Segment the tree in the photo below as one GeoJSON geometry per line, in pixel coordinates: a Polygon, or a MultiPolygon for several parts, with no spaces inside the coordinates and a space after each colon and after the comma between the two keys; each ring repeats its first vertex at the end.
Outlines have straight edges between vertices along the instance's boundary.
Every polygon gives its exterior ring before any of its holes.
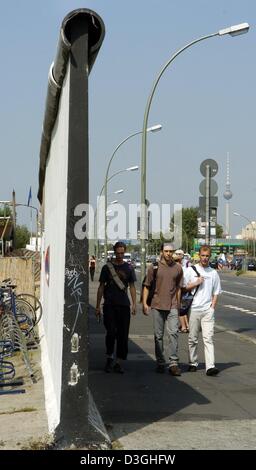
{"type": "Polygon", "coordinates": [[[6,206],[0,208],[0,216],[3,217],[9,217],[11,214],[12,213],[10,207],[8,205],[4,205],[6,206]]]}
{"type": "MultiPolygon", "coordinates": [[[[197,236],[198,224],[197,220],[199,211],[199,207],[190,207],[186,208],[182,208],[182,250],[190,252],[193,248],[194,244],[194,240],[197,236]]],[[[172,216],[170,227],[172,228],[174,220],[174,216],[172,216]]]]}
{"type": "Polygon", "coordinates": [[[223,238],[224,229],[223,228],[221,225],[217,224],[216,227],[216,238],[223,238]]]}
{"type": "Polygon", "coordinates": [[[30,239],[30,233],[28,229],[25,225],[17,225],[15,231],[15,248],[17,249],[26,247],[26,244],[28,244],[30,239]]]}

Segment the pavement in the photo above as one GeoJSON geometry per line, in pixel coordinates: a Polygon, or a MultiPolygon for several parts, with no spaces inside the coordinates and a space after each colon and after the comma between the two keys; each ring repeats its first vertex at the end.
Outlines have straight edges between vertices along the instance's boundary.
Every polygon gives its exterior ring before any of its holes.
{"type": "Polygon", "coordinates": [[[25,365],[22,356],[20,352],[6,359],[11,361],[14,364],[16,373],[14,380],[23,380],[23,385],[5,388],[0,388],[0,392],[9,390],[16,391],[24,389],[25,393],[20,393],[0,395],[0,450],[36,450],[45,449],[51,440],[48,431],[47,417],[45,407],[43,380],[41,368],[41,362],[40,345],[39,348],[28,350],[28,356],[36,382],[32,381],[29,371],[25,365]]]}
{"type": "Polygon", "coordinates": [[[152,319],[143,315],[139,304],[136,317],[131,318],[129,349],[128,359],[125,364],[125,374],[121,375],[113,373],[107,374],[103,370],[105,360],[104,327],[96,322],[94,312],[98,283],[96,279],[90,286],[90,376],[89,381],[91,390],[113,444],[114,448],[128,450],[189,450],[193,449],[204,450],[242,450],[256,449],[256,408],[255,403],[256,381],[256,365],[255,356],[256,341],[246,336],[216,325],[215,344],[216,365],[221,371],[218,377],[209,377],[205,374],[202,342],[200,338],[200,355],[201,365],[196,373],[187,372],[187,334],[179,334],[179,352],[182,377],[173,377],[168,374],[155,374],[154,345],[152,319]]]}
{"type": "MultiPolygon", "coordinates": [[[[113,449],[136,450],[186,450],[195,449],[206,450],[211,449],[248,450],[256,449],[256,408],[255,404],[256,382],[256,366],[255,355],[256,341],[216,325],[215,343],[216,363],[221,372],[218,377],[207,377],[202,363],[196,373],[187,373],[187,334],[179,334],[179,352],[182,377],[173,377],[168,374],[155,374],[153,329],[151,317],[144,317],[139,304],[137,314],[131,321],[128,359],[125,364],[125,371],[123,375],[104,372],[105,354],[104,338],[105,334],[103,325],[96,322],[94,311],[98,284],[97,279],[90,283],[90,314],[89,323],[90,331],[89,380],[90,388],[112,442],[113,449]]],[[[17,377],[22,376],[25,380],[24,387],[27,393],[0,396],[0,450],[33,449],[46,449],[51,438],[48,434],[39,348],[29,352],[37,382],[33,384],[19,354],[14,358],[17,368],[17,377]]],[[[203,362],[202,342],[200,339],[200,358],[203,362]]]]}

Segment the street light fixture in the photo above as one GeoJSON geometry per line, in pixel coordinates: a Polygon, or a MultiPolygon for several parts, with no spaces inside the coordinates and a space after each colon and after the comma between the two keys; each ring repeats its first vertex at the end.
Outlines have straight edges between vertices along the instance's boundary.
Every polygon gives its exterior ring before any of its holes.
{"type": "Polygon", "coordinates": [[[242,23],[218,31],[218,32],[201,37],[187,44],[176,52],[163,67],[157,77],[153,85],[152,90],[148,98],[144,114],[143,128],[142,133],[142,143],[141,166],[141,210],[140,227],[141,249],[141,272],[142,280],[145,275],[146,267],[146,261],[145,238],[147,216],[146,197],[146,163],[147,141],[147,126],[149,113],[154,93],[161,77],[167,68],[174,60],[178,56],[184,51],[193,45],[199,42],[215,36],[222,36],[228,34],[232,36],[240,34],[247,33],[249,29],[249,23],[242,23]]]}
{"type": "MultiPolygon", "coordinates": [[[[128,167],[124,169],[120,170],[116,172],[108,178],[108,183],[116,176],[120,174],[125,172],[136,171],[140,168],[139,167],[138,165],[133,165],[135,166],[128,167]]],[[[99,252],[98,246],[98,242],[96,242],[97,238],[97,206],[95,211],[94,218],[94,229],[95,237],[94,235],[95,241],[95,249],[97,257],[98,259],[98,250],[99,252]]],[[[101,189],[99,197],[101,196],[103,192],[105,187],[105,183],[104,183],[101,189]]],[[[124,189],[120,190],[113,193],[120,194],[121,190],[123,193],[124,189]]],[[[108,213],[108,210],[107,212],[104,213],[108,213]]]]}
{"type": "MultiPolygon", "coordinates": [[[[255,233],[254,231],[255,229],[253,225],[251,220],[247,217],[238,212],[234,211],[233,214],[233,215],[238,216],[242,218],[243,218],[248,221],[252,229],[253,243],[253,256],[255,259],[255,233]]],[[[249,250],[249,246],[248,247],[248,252],[249,250]]],[[[249,241],[248,244],[249,245],[249,241]]]]}
{"type": "MultiPolygon", "coordinates": [[[[136,132],[131,134],[122,141],[117,146],[112,154],[107,167],[105,178],[104,192],[105,194],[105,215],[106,215],[107,205],[107,193],[108,177],[110,166],[115,155],[118,149],[127,141],[133,137],[137,135],[142,134],[143,131],[138,131],[136,132]]],[[[146,126],[145,133],[150,132],[156,132],[161,130],[163,126],[159,124],[149,127],[146,126]]],[[[107,257],[106,253],[107,249],[107,224],[106,217],[105,218],[105,225],[104,229],[105,231],[104,254],[105,258],[105,262],[107,261],[107,257]]],[[[136,167],[129,167],[131,168],[126,170],[128,171],[132,171],[138,168],[136,167]]]]}

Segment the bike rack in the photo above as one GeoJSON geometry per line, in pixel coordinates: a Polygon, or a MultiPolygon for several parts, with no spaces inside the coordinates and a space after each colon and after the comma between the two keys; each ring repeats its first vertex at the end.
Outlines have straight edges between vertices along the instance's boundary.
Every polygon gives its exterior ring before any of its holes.
{"type": "MultiPolygon", "coordinates": [[[[14,364],[10,361],[4,360],[3,358],[11,355],[14,349],[13,343],[9,340],[0,340],[0,388],[12,387],[23,385],[23,380],[13,381],[15,374],[15,369],[14,364]]],[[[2,390],[0,389],[0,395],[25,393],[25,389],[18,389],[2,390]]]]}

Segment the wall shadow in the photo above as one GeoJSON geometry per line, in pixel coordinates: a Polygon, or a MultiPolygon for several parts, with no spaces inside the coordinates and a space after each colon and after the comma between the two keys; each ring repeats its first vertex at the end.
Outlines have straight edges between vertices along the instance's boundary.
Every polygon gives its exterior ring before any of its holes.
{"type": "MultiPolygon", "coordinates": [[[[212,403],[198,389],[198,387],[187,384],[185,380],[185,374],[190,376],[194,381],[193,374],[187,372],[187,363],[180,363],[184,374],[178,378],[169,375],[167,370],[165,374],[155,374],[155,362],[151,356],[154,349],[153,338],[143,338],[143,332],[140,337],[141,347],[132,340],[129,341],[129,355],[125,365],[125,374],[105,373],[103,369],[105,361],[105,330],[103,324],[98,324],[95,318],[95,309],[90,305],[89,312],[89,386],[100,413],[107,429],[111,429],[117,423],[133,423],[133,431],[138,430],[146,425],[162,420],[176,421],[209,419],[209,415],[203,406],[212,403]],[[202,406],[202,413],[197,406],[197,413],[185,409],[193,404],[202,406]],[[150,355],[145,352],[146,347],[148,350],[149,340],[151,345],[150,355]],[[145,350],[142,344],[145,340],[145,350]]],[[[239,364],[234,362],[226,364],[217,364],[221,371],[239,364]]],[[[117,439],[126,434],[119,425],[118,432],[117,439]]],[[[210,419],[216,419],[212,415],[210,419]]]]}

